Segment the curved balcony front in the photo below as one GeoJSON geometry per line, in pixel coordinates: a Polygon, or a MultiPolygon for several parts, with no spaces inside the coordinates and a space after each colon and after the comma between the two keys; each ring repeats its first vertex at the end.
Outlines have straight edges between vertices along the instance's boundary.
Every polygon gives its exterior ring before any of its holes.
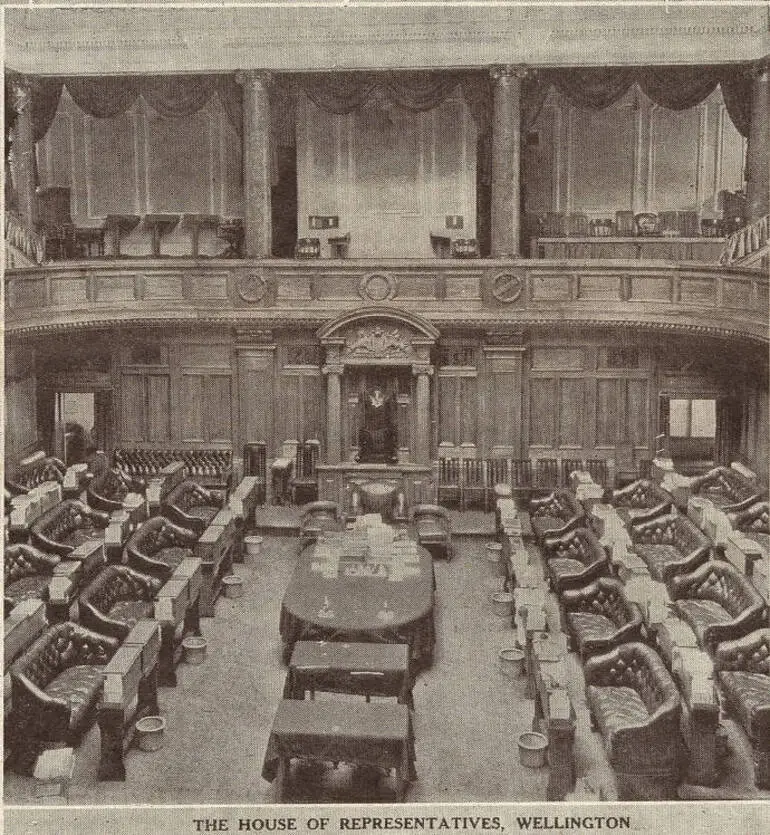
{"type": "Polygon", "coordinates": [[[768,343],[768,277],[760,271],[697,263],[633,260],[284,260],[179,259],[61,262],[6,272],[5,326],[9,335],[58,330],[108,327],[123,324],[249,324],[271,326],[321,323],[360,305],[388,304],[421,315],[438,326],[452,323],[478,327],[564,325],[616,326],[718,335],[768,343]]]}

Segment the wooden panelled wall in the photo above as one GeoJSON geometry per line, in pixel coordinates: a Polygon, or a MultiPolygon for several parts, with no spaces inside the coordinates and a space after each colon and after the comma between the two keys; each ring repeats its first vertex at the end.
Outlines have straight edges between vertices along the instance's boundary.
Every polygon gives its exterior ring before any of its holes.
{"type": "MultiPolygon", "coordinates": [[[[434,449],[441,455],[533,457],[613,457],[617,444],[633,444],[637,458],[652,457],[658,431],[658,392],[681,397],[737,396],[745,402],[740,454],[754,466],[766,467],[768,440],[768,397],[766,387],[745,369],[739,378],[728,356],[719,368],[699,361],[705,352],[715,357],[719,347],[672,339],[663,344],[627,332],[622,340],[596,331],[551,331],[538,333],[517,345],[486,345],[482,335],[441,337],[432,381],[434,449]]],[[[228,335],[213,333],[160,338],[156,343],[138,334],[134,343],[127,337],[116,351],[113,372],[118,403],[116,445],[239,447],[246,442],[266,441],[269,456],[278,455],[282,441],[319,439],[325,452],[325,377],[321,374],[322,352],[310,332],[283,335],[272,344],[241,344],[228,335]]]]}
{"type": "Polygon", "coordinates": [[[730,121],[719,88],[701,105],[682,111],[674,111],[654,105],[635,85],[618,101],[601,111],[573,107],[552,88],[531,131],[523,137],[522,170],[528,212],[586,213],[590,218],[614,218],[615,211],[715,210],[718,190],[742,188],[745,142],[730,121]]]}
{"type": "Polygon", "coordinates": [[[27,348],[6,346],[4,359],[5,369],[4,410],[5,427],[4,450],[6,463],[18,461],[38,449],[37,416],[37,388],[35,370],[35,352],[27,348]]]}
{"type": "Polygon", "coordinates": [[[350,232],[349,257],[433,257],[429,234],[463,238],[476,238],[475,195],[476,165],[476,127],[459,90],[439,106],[426,112],[414,112],[373,102],[343,117],[321,110],[303,94],[299,94],[297,112],[298,235],[322,238],[322,257],[331,257],[326,238],[350,232]],[[340,227],[324,232],[308,228],[310,216],[338,216],[340,227]],[[462,216],[462,229],[446,230],[447,215],[462,216]]]}
{"type": "MultiPolygon", "coordinates": [[[[40,187],[62,186],[71,188],[71,213],[77,225],[85,225],[109,214],[196,213],[224,216],[243,216],[241,140],[228,119],[216,94],[198,113],[178,118],[164,118],[139,97],[129,110],[115,117],[96,118],[83,113],[64,89],[53,125],[37,147],[40,187]]],[[[150,253],[150,233],[139,226],[123,241],[122,250],[127,255],[145,255],[150,253]]],[[[189,254],[189,231],[178,228],[163,238],[164,254],[189,254]]],[[[201,252],[214,255],[224,248],[209,229],[201,233],[201,252]]]]}

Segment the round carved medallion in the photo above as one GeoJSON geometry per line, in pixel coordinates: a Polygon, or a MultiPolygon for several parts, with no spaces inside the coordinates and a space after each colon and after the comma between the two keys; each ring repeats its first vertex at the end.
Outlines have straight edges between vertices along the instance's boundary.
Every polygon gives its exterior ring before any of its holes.
{"type": "Polygon", "coordinates": [[[491,291],[494,298],[501,303],[512,303],[518,299],[523,289],[523,283],[520,277],[513,273],[507,272],[502,272],[495,276],[492,281],[491,291]]]}
{"type": "Polygon", "coordinates": [[[236,289],[240,298],[245,302],[256,303],[260,301],[265,297],[268,287],[267,282],[261,274],[257,273],[245,273],[238,277],[236,284],[236,289]]]}
{"type": "Polygon", "coordinates": [[[366,276],[362,279],[359,285],[359,294],[363,299],[367,299],[373,301],[384,301],[394,298],[397,292],[397,282],[393,277],[385,273],[374,273],[366,276]]]}

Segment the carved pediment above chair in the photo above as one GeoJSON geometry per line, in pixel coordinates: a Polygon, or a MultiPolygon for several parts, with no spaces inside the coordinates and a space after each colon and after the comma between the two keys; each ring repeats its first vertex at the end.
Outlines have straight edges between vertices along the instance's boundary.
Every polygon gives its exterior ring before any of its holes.
{"type": "Polygon", "coordinates": [[[342,353],[343,359],[355,358],[376,360],[401,359],[408,362],[415,358],[415,354],[411,339],[411,335],[401,328],[390,323],[378,323],[374,322],[351,330],[345,337],[345,341],[342,353]]]}

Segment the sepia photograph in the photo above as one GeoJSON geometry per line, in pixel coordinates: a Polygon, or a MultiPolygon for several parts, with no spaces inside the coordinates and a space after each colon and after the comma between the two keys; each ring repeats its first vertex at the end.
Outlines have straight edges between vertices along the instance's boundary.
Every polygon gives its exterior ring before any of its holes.
{"type": "Polygon", "coordinates": [[[5,109],[3,309],[4,635],[3,818],[9,835],[384,831],[511,833],[539,830],[760,833],[770,819],[770,402],[770,2],[369,2],[103,2],[7,3],[1,9],[5,109]]]}

